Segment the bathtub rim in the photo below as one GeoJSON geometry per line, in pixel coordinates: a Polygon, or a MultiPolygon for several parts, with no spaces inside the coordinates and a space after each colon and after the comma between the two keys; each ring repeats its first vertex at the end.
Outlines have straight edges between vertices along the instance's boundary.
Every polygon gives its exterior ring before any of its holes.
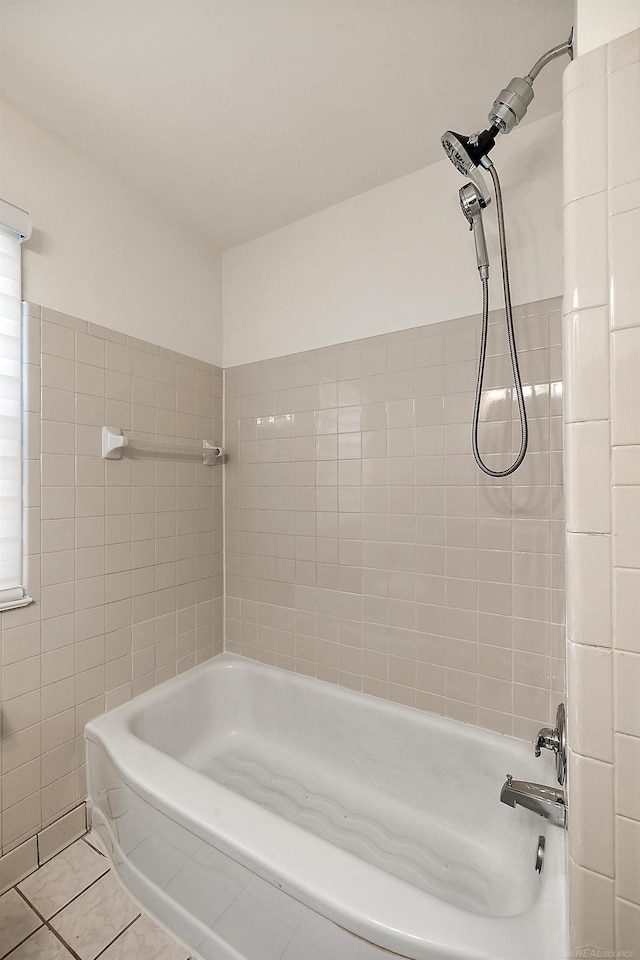
{"type": "MultiPolygon", "coordinates": [[[[195,672],[236,669],[276,672],[303,683],[322,684],[332,697],[356,702],[363,696],[387,712],[411,710],[437,726],[451,730],[453,724],[469,740],[527,743],[496,733],[286,671],[233,654],[223,653],[173,678],[86,724],[84,737],[103,750],[126,785],[145,802],[236,862],[349,932],[394,953],[417,960],[426,955],[420,948],[440,951],[441,958],[466,956],[496,960],[510,960],[523,937],[534,937],[549,958],[562,957],[566,939],[565,906],[565,836],[555,827],[554,841],[547,844],[545,871],[539,896],[529,910],[510,916],[486,916],[471,912],[423,891],[292,823],[187,766],[133,733],[130,723],[144,707],[162,700],[169,689],[178,691],[189,684],[195,672]],[[561,928],[561,935],[548,938],[552,916],[561,928]]],[[[88,765],[90,794],[92,769],[88,765]]]]}

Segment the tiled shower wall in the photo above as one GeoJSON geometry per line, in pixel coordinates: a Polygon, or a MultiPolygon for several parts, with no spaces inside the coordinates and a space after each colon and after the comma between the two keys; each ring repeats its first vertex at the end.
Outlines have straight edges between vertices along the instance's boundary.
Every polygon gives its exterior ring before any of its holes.
{"type": "Polygon", "coordinates": [[[222,468],[193,463],[145,460],[104,461],[101,456],[101,426],[106,423],[148,438],[222,438],[222,370],[205,363],[28,303],[25,308],[26,413],[27,588],[36,603],[0,614],[2,705],[1,771],[2,849],[6,853],[85,797],[83,727],[90,718],[222,650],[222,468]]]}
{"type": "Polygon", "coordinates": [[[567,389],[566,403],[568,640],[570,898],[572,948],[599,948],[599,955],[640,956],[640,237],[640,29],[577,59],[564,74],[565,162],[565,277],[567,389]],[[583,147],[588,141],[591,146],[587,160],[583,147]]]}
{"type": "MultiPolygon", "coordinates": [[[[469,447],[481,318],[476,316],[225,370],[225,442],[229,458],[225,468],[226,649],[289,669],[527,739],[552,718],[564,689],[564,538],[562,476],[561,308],[559,299],[516,309],[516,324],[530,420],[530,453],[512,479],[492,480],[477,470],[469,447]]],[[[520,442],[502,312],[493,315],[480,445],[493,469],[505,468],[520,442]]]]}

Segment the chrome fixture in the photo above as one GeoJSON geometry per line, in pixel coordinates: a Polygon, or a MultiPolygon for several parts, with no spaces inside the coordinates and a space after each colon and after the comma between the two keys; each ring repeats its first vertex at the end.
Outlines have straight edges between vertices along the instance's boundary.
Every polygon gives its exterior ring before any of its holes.
{"type": "Polygon", "coordinates": [[[490,127],[469,137],[449,130],[442,135],[441,140],[445,153],[460,173],[473,178],[474,182],[466,184],[460,192],[460,205],[474,233],[479,273],[483,288],[482,327],[479,365],[473,414],[472,447],[476,463],[485,474],[497,478],[511,476],[523,461],[528,447],[528,427],[515,339],[508,268],[506,236],[500,182],[489,153],[495,146],[496,138],[500,133],[507,134],[522,120],[534,96],[533,82],[546,64],[565,53],[573,60],[573,28],[569,40],[545,52],[524,78],[515,77],[497,96],[488,115],[490,127]],[[475,171],[480,166],[489,171],[494,185],[498,225],[507,330],[511,363],[521,428],[521,446],[518,454],[510,466],[502,470],[493,470],[484,463],[478,445],[479,417],[487,347],[489,302],[488,283],[488,257],[479,244],[485,240],[479,208],[472,221],[463,203],[463,191],[476,189],[486,205],[489,199],[478,184],[479,179],[475,171]]]}
{"type": "Polygon", "coordinates": [[[459,201],[461,209],[469,224],[469,229],[473,231],[476,251],[477,264],[481,280],[489,279],[489,262],[486,241],[482,219],[482,211],[490,200],[486,200],[478,186],[474,183],[469,182],[459,189],[459,201]]]}
{"type": "Polygon", "coordinates": [[[541,873],[543,868],[545,848],[545,843],[546,843],[544,835],[539,835],[538,840],[535,863],[535,868],[536,872],[541,873]]]}
{"type": "Polygon", "coordinates": [[[561,826],[566,826],[567,816],[567,807],[563,790],[527,781],[515,781],[509,773],[501,790],[500,801],[514,808],[519,805],[547,819],[552,823],[561,826]]]}
{"type": "Polygon", "coordinates": [[[540,757],[542,748],[555,752],[556,771],[558,782],[561,786],[565,783],[567,762],[566,753],[566,716],[565,707],[562,702],[557,708],[556,717],[556,725],[554,729],[547,727],[541,728],[534,743],[535,757],[540,757]]]}
{"type": "Polygon", "coordinates": [[[476,133],[469,137],[452,131],[447,131],[442,135],[441,140],[445,152],[458,171],[464,176],[468,176],[480,164],[488,168],[489,163],[488,154],[495,145],[495,136],[500,132],[498,128],[492,128],[481,133],[476,133]]]}
{"type": "Polygon", "coordinates": [[[528,107],[534,97],[533,82],[546,64],[566,53],[573,60],[573,27],[568,41],[550,49],[540,58],[524,78],[514,77],[506,88],[502,90],[494,102],[488,117],[492,127],[498,127],[501,133],[509,133],[520,121],[526,113],[528,107]]]}
{"type": "Polygon", "coordinates": [[[159,440],[148,440],[142,436],[123,435],[121,428],[106,426],[102,427],[102,455],[103,459],[120,460],[125,456],[129,458],[141,458],[162,460],[199,462],[205,465],[213,465],[223,461],[224,452],[222,447],[213,440],[204,439],[200,440],[176,438],[167,441],[159,440]]]}
{"type": "Polygon", "coordinates": [[[495,147],[496,138],[500,133],[507,134],[521,121],[534,97],[533,82],[546,64],[566,53],[573,60],[573,27],[569,39],[546,52],[534,65],[525,78],[515,77],[497,96],[488,115],[490,127],[469,137],[449,130],[442,135],[441,140],[444,150],[451,161],[464,176],[469,175],[473,169],[481,165],[488,169],[491,162],[488,158],[488,153],[495,147]]]}

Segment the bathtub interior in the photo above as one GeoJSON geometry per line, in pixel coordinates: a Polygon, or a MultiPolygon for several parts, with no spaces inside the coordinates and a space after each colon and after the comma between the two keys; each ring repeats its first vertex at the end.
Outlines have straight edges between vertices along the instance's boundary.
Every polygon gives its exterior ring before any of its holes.
{"type": "Polygon", "coordinates": [[[216,667],[193,672],[190,684],[169,686],[153,702],[131,715],[129,725],[133,735],[188,767],[308,831],[419,888],[468,911],[487,916],[513,916],[529,910],[539,896],[542,881],[532,868],[538,835],[546,833],[547,823],[523,810],[513,810],[499,803],[499,791],[507,771],[516,776],[552,782],[547,763],[533,760],[530,745],[340,689],[232,657],[216,667]]]}

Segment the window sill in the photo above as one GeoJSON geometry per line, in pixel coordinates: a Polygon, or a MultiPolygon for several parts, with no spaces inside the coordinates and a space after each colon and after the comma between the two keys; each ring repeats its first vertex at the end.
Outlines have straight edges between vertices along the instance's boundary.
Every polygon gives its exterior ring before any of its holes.
{"type": "Polygon", "coordinates": [[[0,612],[27,606],[34,602],[31,597],[26,596],[18,600],[10,601],[4,604],[0,604],[0,612]]]}

